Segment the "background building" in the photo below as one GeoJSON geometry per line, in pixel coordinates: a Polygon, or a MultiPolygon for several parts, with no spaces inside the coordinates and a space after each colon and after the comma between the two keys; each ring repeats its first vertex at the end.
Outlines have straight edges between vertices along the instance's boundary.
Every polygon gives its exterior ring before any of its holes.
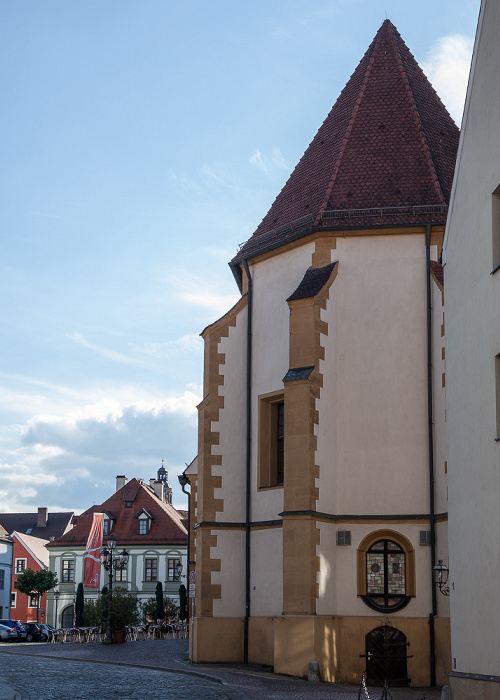
{"type": "Polygon", "coordinates": [[[7,531],[0,524],[0,619],[10,619],[11,588],[13,551],[13,542],[7,531]]]}
{"type": "Polygon", "coordinates": [[[440,259],[459,131],[391,22],[386,20],[326,119],[259,227],[230,264],[243,296],[227,314],[204,330],[205,352],[204,398],[199,407],[199,452],[196,468],[186,470],[192,484],[191,513],[195,528],[196,587],[193,648],[193,661],[250,661],[273,665],[276,672],[304,676],[311,660],[318,660],[323,680],[355,683],[366,668],[369,681],[422,685],[446,681],[450,658],[447,598],[437,599],[430,572],[436,557],[447,559],[447,516],[443,296],[440,259]]]}
{"type": "MultiPolygon", "coordinates": [[[[143,601],[155,595],[157,582],[162,581],[164,594],[178,603],[179,597],[178,588],[185,579],[178,579],[175,566],[180,559],[186,573],[187,527],[187,513],[175,509],[169,501],[171,493],[166,472],[163,468],[158,471],[158,479],[151,479],[149,485],[135,478],[129,481],[125,476],[118,476],[116,482],[116,492],[99,506],[94,506],[77,518],[73,529],[57,540],[49,543],[49,568],[58,575],[60,596],[56,611],[53,591],[48,593],[48,622],[59,627],[73,626],[74,602],[78,584],[84,581],[84,556],[94,512],[103,512],[103,545],[110,533],[116,538],[118,550],[126,549],[130,555],[128,568],[114,572],[114,585],[126,588],[143,601]]],[[[103,586],[108,585],[108,574],[101,565],[99,590],[84,588],[85,599],[96,599],[103,586]]]]}
{"type": "Polygon", "coordinates": [[[13,545],[13,571],[11,597],[11,618],[20,620],[24,622],[37,621],[37,605],[41,613],[38,622],[45,622],[47,593],[43,594],[38,603],[36,595],[27,595],[19,591],[15,587],[18,575],[29,569],[36,571],[43,569],[48,570],[49,556],[46,547],[48,540],[14,531],[12,535],[13,545]]]}
{"type": "Polygon", "coordinates": [[[500,509],[500,195],[500,94],[498,87],[498,72],[500,65],[500,3],[483,0],[478,24],[445,243],[446,317],[446,367],[450,521],[449,547],[452,653],[452,671],[450,679],[453,700],[467,700],[478,697],[490,700],[500,697],[500,659],[498,651],[498,630],[500,626],[499,553],[500,509]]]}

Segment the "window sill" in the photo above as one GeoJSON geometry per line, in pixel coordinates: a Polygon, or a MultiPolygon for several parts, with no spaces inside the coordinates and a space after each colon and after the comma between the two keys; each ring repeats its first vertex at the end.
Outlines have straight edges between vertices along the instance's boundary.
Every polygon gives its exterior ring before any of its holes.
{"type": "Polygon", "coordinates": [[[500,264],[496,266],[490,273],[490,275],[494,275],[499,269],[500,271],[500,264]]]}
{"type": "Polygon", "coordinates": [[[277,484],[279,485],[261,486],[258,487],[258,491],[266,491],[278,489],[283,489],[284,484],[277,484]]]}

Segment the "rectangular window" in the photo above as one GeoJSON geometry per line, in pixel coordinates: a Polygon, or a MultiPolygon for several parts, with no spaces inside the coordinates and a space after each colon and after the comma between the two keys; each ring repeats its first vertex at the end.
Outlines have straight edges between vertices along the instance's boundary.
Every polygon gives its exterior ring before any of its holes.
{"type": "Polygon", "coordinates": [[[179,560],[178,558],[170,559],[169,557],[168,562],[168,581],[175,581],[179,580],[177,573],[176,566],[179,560]]]}
{"type": "Polygon", "coordinates": [[[111,523],[112,521],[108,519],[104,519],[106,520],[103,520],[103,535],[109,535],[111,532],[111,523]]]}
{"type": "Polygon", "coordinates": [[[38,596],[35,594],[30,594],[29,597],[28,607],[35,608],[37,607],[38,596]]]}
{"type": "Polygon", "coordinates": [[[138,534],[140,535],[144,535],[148,534],[149,530],[149,519],[145,518],[138,520],[139,525],[138,528],[138,534]]]}
{"type": "Polygon", "coordinates": [[[17,592],[11,592],[11,608],[15,608],[16,607],[17,599],[17,592]]]}
{"type": "Polygon", "coordinates": [[[337,545],[340,546],[350,546],[351,544],[351,531],[337,531],[337,545]]]}
{"type": "Polygon", "coordinates": [[[492,273],[496,272],[500,267],[500,184],[492,195],[492,273]]]}
{"type": "Polygon", "coordinates": [[[431,531],[419,531],[419,540],[420,546],[431,546],[431,531]]]}
{"type": "Polygon", "coordinates": [[[74,560],[62,560],[62,583],[70,582],[74,582],[74,560]]]}
{"type": "Polygon", "coordinates": [[[259,477],[258,482],[259,488],[282,486],[284,482],[284,469],[285,413],[283,392],[275,392],[259,397],[259,464],[258,471],[259,477]]]}
{"type": "Polygon", "coordinates": [[[118,582],[126,582],[127,580],[127,568],[125,567],[126,568],[116,570],[115,573],[115,581],[118,582]]]}
{"type": "Polygon", "coordinates": [[[27,559],[22,559],[20,558],[15,560],[15,573],[18,574],[22,573],[26,570],[27,564],[27,559]]]}
{"type": "Polygon", "coordinates": [[[157,581],[157,558],[145,558],[145,581],[157,581]]]}
{"type": "Polygon", "coordinates": [[[0,590],[4,590],[5,582],[5,570],[1,569],[0,570],[0,590]]]}

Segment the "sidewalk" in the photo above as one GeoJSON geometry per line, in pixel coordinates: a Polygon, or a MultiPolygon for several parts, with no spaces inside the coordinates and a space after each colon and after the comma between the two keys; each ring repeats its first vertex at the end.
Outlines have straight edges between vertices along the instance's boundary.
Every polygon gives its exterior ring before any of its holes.
{"type": "MultiPolygon", "coordinates": [[[[320,700],[329,697],[338,700],[358,700],[359,686],[331,684],[315,684],[302,680],[274,674],[267,667],[237,664],[226,665],[216,664],[191,664],[188,659],[188,640],[155,640],[131,642],[109,646],[95,643],[79,644],[42,643],[4,644],[0,645],[0,665],[3,654],[102,664],[111,664],[116,667],[124,666],[168,672],[212,681],[225,687],[229,696],[235,699],[261,700],[267,698],[286,700],[320,700]]],[[[440,689],[420,688],[390,688],[393,700],[439,700],[442,695],[440,689]]],[[[383,688],[368,688],[370,700],[380,700],[383,688]]],[[[367,700],[362,691],[361,700],[367,700]]]]}

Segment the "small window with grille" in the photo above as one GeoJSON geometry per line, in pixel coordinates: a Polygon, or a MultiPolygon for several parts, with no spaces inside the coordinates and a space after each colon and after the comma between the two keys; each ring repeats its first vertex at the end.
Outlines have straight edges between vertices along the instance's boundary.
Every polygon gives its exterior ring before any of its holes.
{"type": "Polygon", "coordinates": [[[337,545],[340,546],[350,546],[351,544],[351,531],[345,531],[339,530],[341,531],[337,531],[337,545]]]}
{"type": "Polygon", "coordinates": [[[419,542],[420,546],[430,546],[431,544],[431,531],[420,531],[419,536],[419,542]]]}

